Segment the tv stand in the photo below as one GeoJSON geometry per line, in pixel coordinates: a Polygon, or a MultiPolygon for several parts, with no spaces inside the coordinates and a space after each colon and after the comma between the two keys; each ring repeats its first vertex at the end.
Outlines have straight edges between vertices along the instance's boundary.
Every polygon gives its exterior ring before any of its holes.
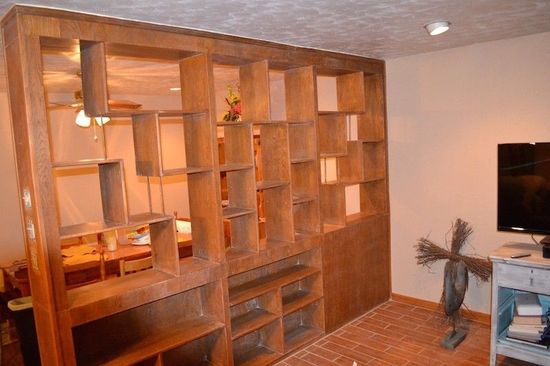
{"type": "MultiPolygon", "coordinates": [[[[499,248],[489,256],[493,263],[491,321],[491,341],[490,366],[495,365],[497,353],[502,355],[541,365],[550,365],[550,350],[539,348],[533,346],[515,343],[506,339],[506,333],[513,317],[516,294],[522,292],[530,292],[539,294],[550,295],[550,260],[543,258],[539,247],[532,244],[516,243],[510,243],[499,248]],[[514,259],[510,257],[520,254],[529,253],[529,256],[514,259]]],[[[543,310],[547,310],[548,304],[543,305],[543,310]]]]}

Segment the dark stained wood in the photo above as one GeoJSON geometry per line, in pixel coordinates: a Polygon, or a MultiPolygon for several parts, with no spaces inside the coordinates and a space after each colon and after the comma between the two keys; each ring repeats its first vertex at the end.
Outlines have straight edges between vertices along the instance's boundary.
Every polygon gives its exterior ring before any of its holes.
{"type": "Polygon", "coordinates": [[[323,246],[324,299],[326,308],[331,309],[326,314],[326,331],[332,331],[377,305],[389,299],[391,291],[389,266],[388,223],[386,216],[378,216],[356,224],[348,226],[342,230],[337,230],[326,234],[323,246]]]}
{"type": "Polygon", "coordinates": [[[125,187],[124,170],[122,161],[111,163],[99,163],[99,175],[101,195],[104,221],[108,223],[122,223],[127,224],[129,221],[129,217],[126,194],[125,187]]]}
{"type": "Polygon", "coordinates": [[[362,72],[342,75],[336,77],[337,89],[337,101],[338,111],[357,114],[365,112],[365,94],[364,77],[362,72]]]}
{"type": "Polygon", "coordinates": [[[106,362],[114,364],[247,365],[267,364],[324,334],[325,322],[330,328],[383,301],[389,292],[389,218],[383,61],[201,32],[48,9],[17,6],[2,20],[20,191],[29,189],[34,205],[21,211],[25,223],[33,222],[36,238],[25,235],[32,290],[43,364],[66,365],[106,362]],[[193,257],[178,260],[174,217],[152,213],[129,216],[122,161],[110,160],[51,162],[41,60],[44,53],[58,53],[80,45],[85,108],[88,114],[133,117],[137,175],[156,176],[188,174],[190,217],[193,229],[193,257]],[[59,240],[137,225],[150,225],[154,268],[122,278],[116,278],[66,291],[59,240]],[[182,90],[181,111],[109,110],[106,55],[179,64],[182,90]],[[88,165],[98,165],[104,221],[59,227],[52,170],[88,165]],[[243,123],[216,123],[213,61],[239,68],[243,123]],[[163,169],[159,125],[162,117],[181,117],[184,130],[187,167],[163,169]],[[327,114],[318,111],[316,75],[336,77],[338,110],[327,114]],[[286,120],[275,121],[271,119],[269,74],[284,73],[286,120]],[[319,157],[342,156],[337,184],[320,184],[319,157]],[[361,213],[345,216],[345,186],[354,183],[360,184],[361,213]],[[346,119],[351,114],[358,114],[358,142],[348,149],[346,119]],[[220,171],[225,177],[229,206],[223,209],[220,171]],[[265,239],[259,237],[258,215],[265,219],[265,239]],[[218,145],[218,129],[223,129],[224,143],[218,145]],[[224,224],[231,232],[226,249],[224,224]],[[111,329],[125,329],[122,337],[111,329]],[[259,130],[258,145],[252,135],[259,130]]]}
{"type": "Polygon", "coordinates": [[[107,114],[109,111],[109,107],[108,103],[109,97],[107,83],[107,72],[104,43],[100,42],[96,42],[80,41],[80,53],[84,106],[86,114],[93,117],[107,114]]]}

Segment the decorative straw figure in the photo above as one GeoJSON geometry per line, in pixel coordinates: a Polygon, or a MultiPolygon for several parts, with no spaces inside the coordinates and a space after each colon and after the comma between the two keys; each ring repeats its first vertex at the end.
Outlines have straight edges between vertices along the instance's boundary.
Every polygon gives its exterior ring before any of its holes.
{"type": "Polygon", "coordinates": [[[471,272],[475,277],[484,282],[490,278],[492,269],[490,261],[486,259],[462,255],[460,251],[470,235],[473,231],[468,223],[458,218],[455,223],[451,228],[453,232],[450,251],[442,248],[426,238],[420,238],[416,246],[417,254],[416,258],[418,264],[429,267],[434,262],[440,260],[448,260],[445,265],[444,274],[444,283],[441,301],[446,315],[452,323],[453,327],[452,331],[448,333],[442,341],[441,345],[446,348],[453,349],[457,347],[466,336],[467,330],[461,327],[463,321],[461,317],[460,311],[468,285],[468,272],[471,272]]]}

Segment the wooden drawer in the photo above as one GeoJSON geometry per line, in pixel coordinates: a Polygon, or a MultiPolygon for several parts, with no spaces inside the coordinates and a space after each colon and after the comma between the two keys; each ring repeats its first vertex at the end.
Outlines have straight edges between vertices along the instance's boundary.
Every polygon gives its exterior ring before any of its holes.
{"type": "Polygon", "coordinates": [[[503,263],[494,263],[493,273],[497,274],[498,285],[502,287],[507,287],[537,293],[550,294],[550,270],[546,269],[532,268],[503,263]]]}

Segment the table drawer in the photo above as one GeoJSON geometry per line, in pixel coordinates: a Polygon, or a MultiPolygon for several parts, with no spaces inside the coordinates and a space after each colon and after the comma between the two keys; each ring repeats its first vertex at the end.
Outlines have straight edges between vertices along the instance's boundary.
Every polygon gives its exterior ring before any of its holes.
{"type": "Polygon", "coordinates": [[[495,263],[494,273],[497,273],[498,286],[505,287],[514,288],[531,292],[547,294],[550,294],[550,270],[545,269],[533,268],[503,263],[495,263]]]}

